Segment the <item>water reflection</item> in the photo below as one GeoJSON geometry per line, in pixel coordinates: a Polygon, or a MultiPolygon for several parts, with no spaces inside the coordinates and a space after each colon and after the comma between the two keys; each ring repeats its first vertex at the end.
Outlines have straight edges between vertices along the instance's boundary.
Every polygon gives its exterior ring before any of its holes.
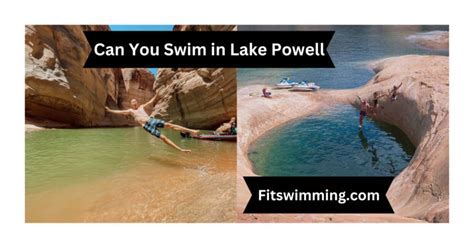
{"type": "Polygon", "coordinates": [[[358,135],[361,142],[362,146],[364,149],[365,150],[371,154],[371,163],[374,168],[377,168],[379,160],[380,160],[377,154],[377,150],[375,144],[369,144],[369,142],[364,133],[362,129],[359,129],[358,135]]]}

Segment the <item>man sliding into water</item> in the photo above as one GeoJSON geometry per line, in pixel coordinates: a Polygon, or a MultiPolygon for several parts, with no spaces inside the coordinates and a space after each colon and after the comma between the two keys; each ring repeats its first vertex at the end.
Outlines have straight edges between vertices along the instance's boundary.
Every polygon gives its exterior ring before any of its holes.
{"type": "Polygon", "coordinates": [[[186,133],[190,133],[194,135],[197,135],[199,131],[197,130],[190,129],[177,125],[166,122],[160,119],[157,119],[153,117],[148,115],[145,110],[145,107],[151,106],[158,96],[156,94],[151,100],[144,104],[139,105],[136,99],[131,99],[131,108],[126,110],[112,110],[105,106],[106,111],[111,113],[123,115],[131,115],[146,131],[160,139],[165,143],[183,152],[191,152],[191,150],[183,149],[175,144],[158,130],[158,128],[170,128],[177,131],[186,133]]]}

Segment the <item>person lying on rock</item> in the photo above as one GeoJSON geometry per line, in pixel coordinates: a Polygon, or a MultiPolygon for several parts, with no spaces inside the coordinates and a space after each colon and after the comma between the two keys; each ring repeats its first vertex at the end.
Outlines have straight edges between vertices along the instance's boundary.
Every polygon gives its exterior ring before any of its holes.
{"type": "Polygon", "coordinates": [[[191,152],[191,150],[183,149],[175,144],[168,138],[159,131],[158,128],[170,128],[177,131],[188,133],[195,135],[197,135],[199,131],[197,130],[190,129],[161,120],[149,115],[145,110],[146,107],[151,106],[158,96],[156,94],[151,100],[144,104],[138,106],[138,102],[135,98],[131,100],[131,108],[126,110],[112,110],[106,106],[105,107],[106,111],[110,113],[123,115],[127,116],[128,115],[132,116],[147,132],[156,137],[160,139],[166,144],[180,151],[185,152],[191,152]]]}
{"type": "Polygon", "coordinates": [[[223,123],[220,127],[216,129],[214,133],[218,135],[230,135],[232,132],[232,128],[235,123],[236,123],[235,118],[236,117],[232,117],[229,122],[223,123]]]}
{"type": "Polygon", "coordinates": [[[262,90],[262,94],[264,94],[261,96],[268,98],[272,98],[271,96],[271,92],[266,89],[268,88],[264,87],[262,90]]]}
{"type": "Polygon", "coordinates": [[[363,99],[359,96],[357,96],[360,101],[360,105],[359,120],[359,128],[362,128],[363,124],[363,121],[367,114],[367,111],[372,108],[371,107],[369,103],[364,99],[363,99]]]}
{"type": "Polygon", "coordinates": [[[398,93],[398,89],[402,86],[403,82],[399,82],[401,83],[397,86],[398,85],[394,85],[392,89],[389,91],[389,95],[390,95],[392,101],[398,100],[397,99],[398,93]]]}

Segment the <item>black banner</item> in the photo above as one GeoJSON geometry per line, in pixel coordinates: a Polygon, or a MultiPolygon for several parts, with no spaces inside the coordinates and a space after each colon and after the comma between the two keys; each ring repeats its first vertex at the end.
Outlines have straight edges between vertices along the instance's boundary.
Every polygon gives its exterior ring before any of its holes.
{"type": "Polygon", "coordinates": [[[386,196],[386,193],[394,177],[244,177],[247,184],[252,195],[243,213],[364,213],[394,213],[386,196]]]}
{"type": "Polygon", "coordinates": [[[189,67],[196,68],[201,67],[260,68],[335,68],[327,50],[334,31],[251,31],[197,32],[192,31],[184,32],[154,31],[84,31],[85,35],[91,48],[91,52],[84,66],[86,68],[97,68],[158,67],[189,67]]]}

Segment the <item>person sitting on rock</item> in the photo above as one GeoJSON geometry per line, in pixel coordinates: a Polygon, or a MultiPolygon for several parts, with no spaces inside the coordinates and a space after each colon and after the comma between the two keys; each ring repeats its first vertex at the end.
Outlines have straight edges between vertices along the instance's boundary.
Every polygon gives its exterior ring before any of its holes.
{"type": "Polygon", "coordinates": [[[359,122],[359,128],[362,128],[363,124],[363,121],[367,114],[367,111],[372,108],[371,107],[369,103],[365,100],[363,99],[359,96],[356,96],[359,98],[360,102],[359,122]]]}
{"type": "Polygon", "coordinates": [[[403,82],[399,82],[401,83],[397,86],[395,84],[392,89],[389,91],[389,95],[390,95],[392,101],[393,101],[397,100],[398,94],[398,89],[402,86],[403,82]]]}
{"type": "Polygon", "coordinates": [[[228,135],[232,133],[232,128],[233,126],[236,122],[236,118],[234,117],[232,117],[229,122],[225,123],[223,123],[220,127],[216,129],[214,133],[218,135],[228,135]]]}
{"type": "Polygon", "coordinates": [[[199,131],[197,130],[190,129],[161,120],[147,114],[145,110],[146,106],[151,106],[158,96],[156,94],[151,100],[144,104],[139,105],[136,99],[131,99],[131,108],[126,110],[112,110],[106,106],[105,107],[106,111],[115,114],[125,115],[125,116],[129,115],[133,117],[147,132],[156,137],[160,139],[166,144],[180,151],[185,152],[191,152],[191,150],[183,149],[175,144],[168,138],[159,131],[158,128],[170,128],[177,131],[188,133],[195,135],[197,135],[199,131]]]}
{"type": "Polygon", "coordinates": [[[235,122],[233,122],[231,126],[230,136],[231,135],[237,135],[237,123],[235,122]]]}
{"type": "Polygon", "coordinates": [[[268,88],[264,87],[262,90],[263,95],[261,96],[268,98],[272,98],[271,96],[271,92],[266,89],[268,88]]]}

